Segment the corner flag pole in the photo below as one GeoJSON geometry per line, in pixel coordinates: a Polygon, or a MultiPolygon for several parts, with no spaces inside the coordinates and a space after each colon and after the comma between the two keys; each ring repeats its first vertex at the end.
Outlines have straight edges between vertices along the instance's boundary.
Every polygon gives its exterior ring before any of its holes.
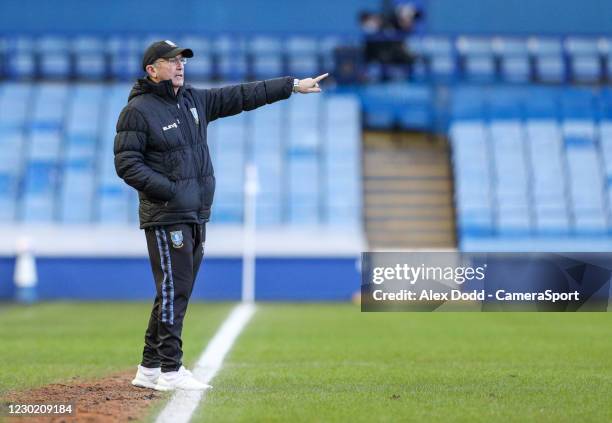
{"type": "Polygon", "coordinates": [[[242,301],[250,303],[254,302],[255,298],[255,270],[256,248],[255,239],[256,241],[256,198],[258,190],[258,182],[257,167],[252,163],[247,163],[245,167],[244,214],[243,241],[243,261],[242,284],[242,301]]]}

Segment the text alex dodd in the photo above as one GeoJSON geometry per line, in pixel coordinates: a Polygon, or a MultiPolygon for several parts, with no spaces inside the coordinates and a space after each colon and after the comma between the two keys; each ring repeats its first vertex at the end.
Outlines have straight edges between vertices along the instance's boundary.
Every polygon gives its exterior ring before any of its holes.
{"type": "Polygon", "coordinates": [[[543,292],[507,292],[504,290],[498,290],[494,294],[488,294],[483,290],[476,290],[468,292],[463,292],[459,290],[452,290],[449,292],[436,292],[432,290],[422,290],[417,296],[417,292],[406,290],[402,290],[395,292],[385,292],[382,290],[375,290],[372,294],[374,301],[446,301],[450,300],[479,301],[483,301],[488,298],[494,298],[499,301],[517,301],[521,302],[536,301],[549,301],[553,303],[560,301],[579,301],[579,292],[575,291],[570,293],[564,292],[554,292],[550,289],[543,292]]]}

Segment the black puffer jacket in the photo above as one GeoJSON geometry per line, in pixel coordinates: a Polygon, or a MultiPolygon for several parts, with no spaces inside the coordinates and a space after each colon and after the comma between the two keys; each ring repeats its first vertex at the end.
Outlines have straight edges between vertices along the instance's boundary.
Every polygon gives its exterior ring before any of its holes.
{"type": "Polygon", "coordinates": [[[197,89],[187,86],[180,88],[176,96],[170,80],[157,84],[148,79],[139,79],[130,93],[128,103],[119,116],[114,146],[115,166],[118,175],[129,185],[138,190],[140,202],[139,213],[141,228],[178,223],[202,223],[208,221],[214,196],[215,179],[207,143],[206,129],[208,124],[218,118],[237,114],[289,97],[292,92],[293,78],[286,77],[276,79],[211,89],[197,89]]]}

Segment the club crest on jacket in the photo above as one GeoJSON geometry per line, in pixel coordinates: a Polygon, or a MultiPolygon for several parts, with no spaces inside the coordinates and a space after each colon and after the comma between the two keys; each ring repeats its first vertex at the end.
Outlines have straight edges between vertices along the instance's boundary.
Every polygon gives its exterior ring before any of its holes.
{"type": "Polygon", "coordinates": [[[196,108],[190,108],[190,110],[194,118],[196,125],[199,125],[199,118],[198,113],[196,108]]]}
{"type": "Polygon", "coordinates": [[[170,233],[170,237],[174,248],[179,248],[183,247],[183,235],[181,230],[177,230],[179,231],[171,231],[170,233]]]}

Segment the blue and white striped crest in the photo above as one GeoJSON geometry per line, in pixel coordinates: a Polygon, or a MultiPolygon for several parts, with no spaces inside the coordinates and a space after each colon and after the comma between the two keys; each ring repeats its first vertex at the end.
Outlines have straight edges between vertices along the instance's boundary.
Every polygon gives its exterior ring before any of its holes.
{"type": "Polygon", "coordinates": [[[171,240],[174,248],[181,248],[183,245],[183,235],[181,230],[177,230],[179,231],[171,231],[170,234],[171,240]]]}
{"type": "Polygon", "coordinates": [[[198,113],[196,108],[191,108],[190,110],[194,118],[196,125],[199,125],[199,118],[198,113]]]}

